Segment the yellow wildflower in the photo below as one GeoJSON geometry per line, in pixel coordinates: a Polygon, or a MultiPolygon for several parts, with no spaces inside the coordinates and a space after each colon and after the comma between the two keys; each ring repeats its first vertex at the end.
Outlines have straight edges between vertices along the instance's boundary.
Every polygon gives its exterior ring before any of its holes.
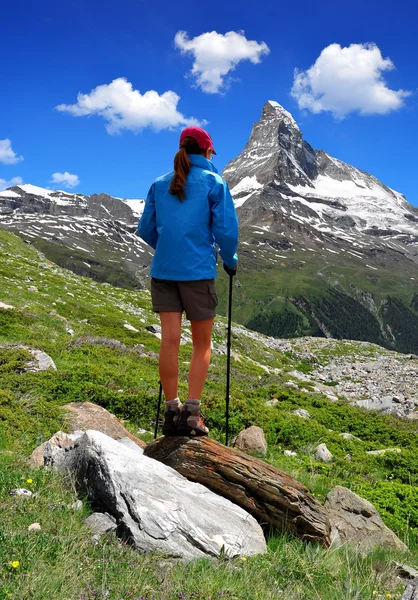
{"type": "Polygon", "coordinates": [[[12,561],[9,563],[10,565],[13,569],[17,569],[18,568],[20,564],[18,560],[14,560],[16,561],[12,561]]]}
{"type": "Polygon", "coordinates": [[[378,594],[378,591],[377,590],[373,590],[372,594],[373,592],[373,596],[374,595],[378,594]]]}
{"type": "Polygon", "coordinates": [[[246,561],[248,559],[244,556],[241,557],[243,561],[246,561]]]}
{"type": "Polygon", "coordinates": [[[25,481],[29,484],[32,484],[33,482],[34,481],[30,478],[25,481]]]}
{"type": "Polygon", "coordinates": [[[388,598],[392,598],[392,595],[389,593],[387,593],[386,596],[388,598]]]}

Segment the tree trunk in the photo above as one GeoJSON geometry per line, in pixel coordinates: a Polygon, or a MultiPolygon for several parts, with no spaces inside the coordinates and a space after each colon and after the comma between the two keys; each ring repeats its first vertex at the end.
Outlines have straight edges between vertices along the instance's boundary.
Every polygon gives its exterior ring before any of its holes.
{"type": "Polygon", "coordinates": [[[183,437],[160,437],[145,448],[145,455],[160,461],[173,468],[188,479],[201,484],[245,509],[251,514],[264,526],[271,527],[281,532],[289,532],[307,541],[318,541],[327,548],[330,543],[330,523],[325,510],[315,499],[307,488],[282,471],[258,459],[226,446],[206,437],[198,439],[183,437]]]}

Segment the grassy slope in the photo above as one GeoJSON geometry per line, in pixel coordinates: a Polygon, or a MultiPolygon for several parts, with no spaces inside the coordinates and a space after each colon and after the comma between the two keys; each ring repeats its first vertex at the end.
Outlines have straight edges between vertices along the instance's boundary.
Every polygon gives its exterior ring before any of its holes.
{"type": "MultiPolygon", "coordinates": [[[[303,297],[309,299],[318,317],[326,323],[335,337],[339,337],[338,325],[341,321],[341,312],[334,313],[321,307],[321,298],[326,297],[333,290],[339,293],[339,302],[344,303],[344,298],[350,296],[360,303],[355,307],[347,305],[346,329],[354,339],[361,339],[379,343],[383,341],[390,347],[392,337],[388,334],[385,340],[379,339],[379,322],[390,323],[398,340],[394,348],[402,351],[418,352],[418,329],[415,322],[416,314],[410,310],[412,297],[416,289],[416,265],[405,259],[399,262],[396,257],[360,259],[346,252],[332,253],[325,250],[310,251],[299,247],[288,250],[274,250],[268,246],[258,246],[264,236],[256,236],[253,231],[243,229],[241,233],[239,280],[241,287],[234,288],[234,315],[239,322],[246,324],[259,312],[282,314],[288,304],[285,299],[303,297]],[[384,317],[379,312],[382,303],[388,296],[399,299],[406,309],[402,321],[408,320],[408,327],[404,331],[402,325],[393,328],[392,313],[384,317]],[[362,331],[361,322],[369,315],[370,320],[378,319],[368,332],[363,332],[363,337],[357,332],[362,331]],[[414,335],[405,341],[408,329],[414,328],[414,335]],[[362,313],[362,305],[372,312],[368,315],[362,313]]],[[[301,311],[297,310],[301,324],[295,333],[309,335],[315,333],[316,325],[301,311]]],[[[222,279],[219,286],[221,299],[219,312],[226,315],[226,282],[222,279]]],[[[268,325],[262,330],[266,333],[272,333],[272,326],[268,325]]],[[[294,331],[284,325],[286,333],[290,336],[294,331]]]]}
{"type": "MultiPolygon", "coordinates": [[[[53,266],[14,235],[0,231],[0,301],[14,305],[17,310],[0,310],[0,344],[26,344],[45,350],[57,364],[57,372],[20,373],[26,352],[16,349],[0,349],[0,598],[70,600],[101,598],[192,599],[228,598],[357,599],[400,597],[401,587],[392,570],[390,553],[377,553],[362,557],[346,549],[326,551],[280,536],[271,536],[268,555],[245,560],[198,561],[191,566],[176,566],[160,557],[139,555],[110,537],[108,543],[95,543],[81,521],[90,510],[86,501],[81,514],[67,508],[77,496],[60,478],[48,472],[29,472],[23,459],[38,444],[65,425],[59,406],[70,401],[94,400],[127,420],[130,427],[152,429],[158,384],[157,360],[158,340],[144,328],[157,321],[150,309],[150,294],[114,288],[87,280],[53,266]],[[32,487],[39,495],[27,501],[8,497],[11,487],[32,487]],[[27,534],[27,526],[36,520],[41,523],[42,533],[27,534]],[[379,557],[384,563],[383,573],[379,575],[373,566],[379,557]],[[123,327],[126,321],[138,329],[137,334],[123,327]],[[11,561],[19,561],[19,567],[13,568],[11,561]],[[27,291],[34,284],[39,292],[27,291]]],[[[242,334],[234,334],[233,350],[242,356],[232,364],[231,417],[232,436],[249,423],[264,427],[270,448],[267,460],[291,473],[311,489],[320,501],[335,484],[347,485],[375,503],[387,524],[409,543],[413,553],[408,562],[417,565],[418,511],[416,501],[418,486],[418,425],[365,412],[342,403],[332,403],[323,396],[285,389],[289,371],[310,369],[293,354],[283,355],[242,334]],[[319,442],[326,442],[336,460],[327,466],[314,460],[311,449],[319,442]],[[366,450],[398,446],[403,454],[370,457],[366,450]],[[309,422],[290,414],[297,407],[307,408],[313,417],[309,422]],[[361,438],[361,443],[342,439],[337,433],[347,430],[361,438]],[[285,447],[299,451],[297,457],[284,457],[285,447]],[[273,408],[263,403],[272,397],[280,400],[273,408]],[[278,369],[277,374],[268,374],[260,365],[278,369]]],[[[205,408],[212,437],[223,440],[225,355],[214,355],[204,396],[205,408]]],[[[379,348],[342,342],[332,347],[331,353],[382,352],[379,348]]],[[[183,393],[190,352],[190,344],[182,345],[180,359],[183,393]]],[[[225,325],[220,318],[214,336],[216,346],[225,343],[225,325]]],[[[320,360],[326,363],[330,354],[323,350],[320,360]]]]}

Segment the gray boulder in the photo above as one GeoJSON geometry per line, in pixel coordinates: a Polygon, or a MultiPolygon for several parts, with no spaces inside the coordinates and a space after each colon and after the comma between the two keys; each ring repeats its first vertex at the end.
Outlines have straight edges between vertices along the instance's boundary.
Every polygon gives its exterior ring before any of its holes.
{"type": "Polygon", "coordinates": [[[325,443],[322,443],[317,446],[315,450],[315,458],[324,462],[331,462],[333,458],[332,454],[327,447],[325,443]]]}
{"type": "Polygon", "coordinates": [[[233,441],[232,446],[237,448],[242,451],[248,453],[255,452],[259,452],[266,456],[267,450],[267,443],[263,429],[257,426],[250,426],[250,427],[240,432],[233,441]]]}
{"type": "Polygon", "coordinates": [[[145,552],[160,552],[166,555],[189,560],[206,556],[219,556],[223,552],[230,556],[259,554],[266,551],[266,544],[261,527],[247,512],[199,484],[191,482],[172,469],[155,460],[140,454],[97,431],[87,431],[73,444],[61,449],[61,456],[57,448],[51,462],[58,471],[72,474],[81,493],[86,494],[97,508],[117,518],[118,533],[128,540],[139,550],[145,552]]]}
{"type": "Polygon", "coordinates": [[[337,485],[328,495],[324,506],[328,513],[331,525],[331,542],[336,545],[341,545],[345,543],[355,543],[361,551],[367,551],[377,546],[383,546],[387,549],[407,552],[408,548],[383,522],[376,509],[370,502],[362,498],[347,488],[337,485]]]}
{"type": "Polygon", "coordinates": [[[84,524],[96,534],[104,534],[112,531],[116,531],[117,527],[117,523],[115,518],[107,513],[101,513],[95,512],[84,520],[84,524]]]}

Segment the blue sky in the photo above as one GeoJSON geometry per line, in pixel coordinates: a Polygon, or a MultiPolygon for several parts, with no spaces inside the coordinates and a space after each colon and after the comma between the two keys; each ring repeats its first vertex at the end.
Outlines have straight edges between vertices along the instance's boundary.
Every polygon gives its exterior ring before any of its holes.
{"type": "Polygon", "coordinates": [[[389,186],[405,194],[409,201],[418,206],[418,187],[416,181],[418,114],[417,90],[418,68],[418,7],[407,0],[389,1],[354,0],[346,4],[312,1],[260,3],[233,0],[191,3],[134,0],[104,1],[33,2],[18,0],[2,5],[0,124],[0,185],[20,179],[26,183],[90,194],[103,191],[119,197],[136,198],[144,197],[153,179],[171,169],[182,125],[193,117],[207,123],[218,153],[214,162],[220,170],[242,150],[266,100],[276,100],[292,113],[311,145],[374,175],[389,186]],[[222,47],[224,67],[236,60],[236,67],[219,80],[216,69],[219,64],[218,47],[222,47]],[[77,107],[77,93],[88,95],[99,86],[103,87],[77,107]],[[161,114],[161,96],[169,91],[178,95],[163,96],[167,114],[161,114]],[[348,70],[345,79],[339,80],[340,67],[348,70]],[[295,67],[300,73],[298,90],[294,78],[295,67]],[[113,117],[113,130],[110,134],[105,127],[113,117]],[[130,83],[109,85],[122,77],[130,83]],[[179,31],[187,32],[176,44],[175,39],[179,31]],[[226,43],[225,33],[235,32],[226,43]],[[189,75],[195,62],[196,76],[189,75]]]}

